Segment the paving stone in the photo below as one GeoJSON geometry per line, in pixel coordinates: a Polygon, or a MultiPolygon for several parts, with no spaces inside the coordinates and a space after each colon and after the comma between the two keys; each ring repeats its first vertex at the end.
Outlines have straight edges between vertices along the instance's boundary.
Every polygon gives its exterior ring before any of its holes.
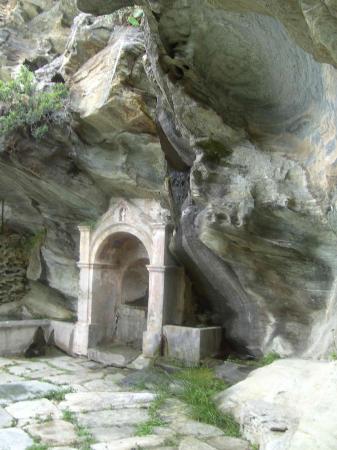
{"type": "Polygon", "coordinates": [[[48,450],[78,450],[77,448],[71,447],[67,447],[64,446],[60,447],[50,447],[50,449],[48,450]]]}
{"type": "Polygon", "coordinates": [[[115,373],[108,373],[104,378],[105,381],[113,383],[120,383],[125,377],[128,373],[129,371],[124,370],[123,373],[119,372],[115,373]]]}
{"type": "Polygon", "coordinates": [[[189,410],[186,404],[181,401],[177,399],[171,399],[171,398],[166,400],[160,409],[159,413],[162,420],[166,422],[175,422],[183,419],[187,419],[189,410]]]}
{"type": "Polygon", "coordinates": [[[0,384],[0,405],[6,405],[12,402],[14,402],[36,398],[46,394],[57,389],[56,385],[39,381],[31,380],[33,381],[26,381],[18,383],[4,384],[0,384]]]}
{"type": "Polygon", "coordinates": [[[220,436],[218,437],[214,437],[207,440],[208,443],[218,450],[250,450],[250,446],[248,442],[241,439],[224,436],[220,436]]]}
{"type": "Polygon", "coordinates": [[[60,446],[62,447],[50,447],[49,450],[78,450],[77,448],[65,446],[60,446]]]}
{"type": "Polygon", "coordinates": [[[13,418],[12,416],[7,413],[4,409],[0,407],[0,428],[2,428],[11,427],[14,419],[13,418]]]}
{"type": "Polygon", "coordinates": [[[14,364],[14,361],[10,359],[6,358],[0,357],[0,368],[2,367],[6,367],[10,365],[14,364]]]}
{"type": "Polygon", "coordinates": [[[67,445],[76,443],[78,439],[75,428],[71,423],[61,420],[53,420],[44,423],[38,424],[34,424],[27,427],[26,430],[29,434],[40,439],[44,444],[57,445],[67,445]]]}
{"type": "Polygon", "coordinates": [[[48,380],[48,378],[55,377],[59,377],[64,375],[64,372],[54,368],[47,368],[47,369],[40,371],[33,371],[27,376],[31,379],[44,380],[48,380]]]}
{"type": "Polygon", "coordinates": [[[170,426],[175,432],[179,434],[190,435],[200,437],[210,437],[223,436],[223,432],[218,428],[214,426],[187,419],[177,421],[173,421],[170,426]]]}
{"type": "Polygon", "coordinates": [[[23,376],[30,376],[32,372],[41,371],[48,369],[49,367],[48,365],[44,363],[38,362],[30,363],[32,362],[29,362],[18,365],[16,365],[8,367],[8,372],[14,375],[23,376]]]}
{"type": "Polygon", "coordinates": [[[98,362],[87,360],[86,359],[79,362],[80,366],[89,369],[102,369],[102,367],[103,367],[101,363],[96,363],[98,362]]]}
{"type": "Polygon", "coordinates": [[[115,440],[117,440],[134,436],[136,428],[131,426],[122,426],[118,427],[110,427],[108,428],[104,427],[90,428],[90,431],[95,441],[100,442],[109,442],[115,440]]]}
{"type": "Polygon", "coordinates": [[[123,389],[115,383],[110,382],[104,379],[104,380],[98,379],[100,380],[93,380],[88,382],[84,384],[85,389],[89,391],[104,392],[115,392],[120,391],[123,389]]]}
{"type": "Polygon", "coordinates": [[[104,374],[100,371],[89,371],[84,369],[80,367],[76,373],[65,373],[61,375],[53,376],[49,376],[44,379],[49,382],[57,385],[74,384],[81,384],[92,380],[99,379],[103,378],[104,374]]]}
{"type": "Polygon", "coordinates": [[[149,420],[149,415],[147,409],[141,408],[123,408],[125,409],[108,410],[91,412],[87,413],[82,413],[78,415],[78,421],[81,425],[89,428],[100,427],[106,427],[128,425],[134,425],[149,420]]]}
{"type": "Polygon", "coordinates": [[[78,450],[78,448],[65,446],[60,446],[62,447],[49,447],[49,450],[78,450]]]}
{"type": "Polygon", "coordinates": [[[43,419],[50,415],[55,418],[61,417],[61,413],[55,405],[49,400],[43,398],[38,400],[26,401],[19,402],[12,404],[6,408],[7,412],[17,419],[28,419],[37,417],[43,419]]]}
{"type": "Polygon", "coordinates": [[[0,383],[3,384],[7,384],[18,383],[22,382],[27,381],[25,378],[18,376],[13,375],[5,372],[0,372],[0,383]]]}
{"type": "Polygon", "coordinates": [[[65,395],[65,400],[58,405],[62,409],[69,409],[74,412],[95,411],[106,409],[115,409],[132,407],[134,408],[147,406],[155,399],[155,395],[151,393],[114,392],[85,392],[81,393],[73,393],[65,395]]]}
{"type": "Polygon", "coordinates": [[[60,369],[69,372],[75,372],[81,369],[81,362],[84,361],[88,361],[86,360],[82,360],[66,356],[62,356],[62,357],[51,358],[48,360],[48,364],[58,369],[60,369]]]}
{"type": "Polygon", "coordinates": [[[148,358],[142,355],[140,355],[126,367],[136,370],[140,370],[147,369],[153,365],[153,360],[152,358],[148,358]]]}
{"type": "Polygon", "coordinates": [[[142,448],[146,449],[153,448],[157,447],[163,444],[165,440],[165,437],[156,436],[152,435],[147,436],[127,438],[113,441],[106,443],[101,443],[92,445],[92,450],[133,450],[138,448],[142,448]]]}
{"type": "Polygon", "coordinates": [[[167,374],[159,372],[154,369],[143,369],[145,370],[140,370],[136,372],[131,373],[125,377],[120,383],[123,386],[133,387],[142,386],[160,386],[164,384],[166,385],[170,380],[167,374]]]}
{"type": "Polygon", "coordinates": [[[214,447],[211,446],[193,437],[188,437],[184,439],[183,439],[180,444],[179,446],[179,450],[214,450],[214,447]]]}
{"type": "Polygon", "coordinates": [[[96,348],[92,348],[88,349],[88,358],[94,361],[99,362],[105,365],[109,365],[119,367],[126,367],[140,355],[140,351],[134,349],[125,345],[112,344],[114,345],[101,346],[96,348]]]}
{"type": "Polygon", "coordinates": [[[0,450],[25,450],[34,443],[33,441],[27,433],[20,429],[16,428],[8,428],[0,430],[0,450]]]}

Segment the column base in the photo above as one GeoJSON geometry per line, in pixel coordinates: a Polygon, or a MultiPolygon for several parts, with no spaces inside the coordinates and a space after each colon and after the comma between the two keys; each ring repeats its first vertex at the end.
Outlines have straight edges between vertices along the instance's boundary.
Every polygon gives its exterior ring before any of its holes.
{"type": "Polygon", "coordinates": [[[143,355],[148,358],[152,358],[160,355],[161,353],[162,341],[162,331],[152,332],[154,331],[145,331],[143,334],[143,355]]]}
{"type": "Polygon", "coordinates": [[[89,329],[89,324],[85,322],[77,322],[74,329],[73,353],[76,355],[87,356],[88,351],[89,329]]]}

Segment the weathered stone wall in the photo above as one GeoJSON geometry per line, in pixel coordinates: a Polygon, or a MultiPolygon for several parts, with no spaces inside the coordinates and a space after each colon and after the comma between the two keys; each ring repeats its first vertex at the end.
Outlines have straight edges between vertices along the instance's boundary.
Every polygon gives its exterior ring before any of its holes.
{"type": "Polygon", "coordinates": [[[22,299],[27,290],[27,281],[26,276],[27,262],[27,253],[25,247],[25,239],[16,234],[11,234],[9,235],[0,235],[0,305],[5,303],[16,302],[22,299]]]}

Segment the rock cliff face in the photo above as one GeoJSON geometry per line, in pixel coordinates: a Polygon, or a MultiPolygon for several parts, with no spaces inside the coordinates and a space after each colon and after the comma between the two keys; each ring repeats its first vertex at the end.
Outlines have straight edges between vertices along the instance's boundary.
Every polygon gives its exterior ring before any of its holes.
{"type": "Polygon", "coordinates": [[[39,269],[29,275],[31,279],[57,291],[65,303],[72,304],[76,295],[77,225],[84,221],[95,221],[107,208],[110,198],[117,195],[157,198],[170,205],[177,226],[170,249],[186,268],[194,293],[212,321],[225,327],[228,339],[243,351],[258,354],[273,350],[285,355],[302,354],[320,356],[330,352],[335,327],[337,250],[336,181],[337,5],[336,0],[234,0],[137,0],[145,13],[141,27],[131,27],[126,20],[132,11],[133,1],[89,0],[34,2],[3,1],[0,36],[1,78],[9,77],[21,62],[31,66],[42,83],[64,79],[70,86],[70,104],[73,120],[66,131],[56,128],[39,144],[23,134],[16,136],[14,142],[2,142],[0,146],[0,192],[6,203],[6,221],[11,228],[32,233],[47,229],[47,235],[41,248],[39,269]]]}

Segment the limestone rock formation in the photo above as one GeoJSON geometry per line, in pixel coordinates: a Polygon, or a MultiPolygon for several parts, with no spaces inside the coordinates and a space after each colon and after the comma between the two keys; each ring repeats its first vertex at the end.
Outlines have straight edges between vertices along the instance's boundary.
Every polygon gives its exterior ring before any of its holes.
{"type": "Polygon", "coordinates": [[[107,209],[110,199],[115,196],[155,198],[169,206],[176,223],[170,248],[191,281],[193,298],[207,322],[224,326],[227,340],[239,351],[256,355],[274,350],[283,355],[325,356],[331,351],[336,325],[337,196],[336,181],[337,5],[336,0],[198,0],[76,1],[14,1],[2,1],[0,38],[1,78],[9,78],[23,62],[34,71],[40,83],[66,82],[70,89],[70,119],[66,130],[56,127],[40,143],[21,133],[0,143],[0,196],[6,200],[6,220],[9,227],[20,232],[35,234],[46,228],[47,232],[39,252],[39,261],[28,277],[57,291],[68,305],[70,315],[77,292],[78,224],[96,221],[107,209]],[[135,3],[145,9],[141,27],[133,27],[127,22],[135,3]]]}
{"type": "Polygon", "coordinates": [[[247,379],[235,385],[217,396],[217,401],[221,411],[232,413],[240,423],[242,431],[247,439],[259,445],[261,450],[274,450],[278,449],[287,450],[316,449],[329,450],[337,447],[337,438],[335,427],[336,404],[334,400],[336,395],[336,362],[323,362],[292,359],[278,360],[270,365],[254,371],[247,379]]]}
{"type": "MultiPolygon", "coordinates": [[[[157,120],[165,136],[166,152],[173,162],[179,160],[175,168],[190,171],[190,193],[180,212],[179,224],[172,247],[185,266],[199,295],[205,298],[217,321],[225,326],[229,338],[253,354],[273,350],[283,354],[320,354],[329,351],[334,323],[336,264],[335,185],[336,133],[335,120],[336,78],[334,52],[336,6],[333,1],[323,3],[315,1],[284,2],[212,0],[208,2],[159,0],[141,2],[146,12],[145,36],[146,48],[157,90],[157,120]]],[[[96,14],[111,12],[121,7],[118,1],[92,3],[85,0],[78,0],[79,9],[96,14]]]]}

